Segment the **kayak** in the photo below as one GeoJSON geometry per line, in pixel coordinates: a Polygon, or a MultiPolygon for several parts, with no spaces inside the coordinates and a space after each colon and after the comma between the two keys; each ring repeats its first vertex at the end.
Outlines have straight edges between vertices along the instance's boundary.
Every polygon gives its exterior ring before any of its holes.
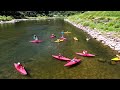
{"type": "Polygon", "coordinates": [[[120,61],[120,59],[118,57],[116,57],[110,60],[114,61],[120,61]]]}
{"type": "Polygon", "coordinates": [[[33,41],[28,41],[34,43],[39,43],[43,41],[41,40],[31,40],[33,41]]]}
{"type": "Polygon", "coordinates": [[[55,38],[57,36],[52,36],[51,34],[50,38],[55,38]]]}
{"type": "Polygon", "coordinates": [[[60,40],[66,40],[66,38],[61,37],[60,40]]]}
{"type": "Polygon", "coordinates": [[[70,33],[72,33],[67,31],[63,33],[66,33],[64,34],[70,33]]]}
{"type": "Polygon", "coordinates": [[[96,55],[92,54],[86,53],[88,54],[78,53],[76,52],[77,55],[84,56],[92,57],[96,55]]]}
{"type": "Polygon", "coordinates": [[[73,59],[75,60],[70,60],[69,62],[64,65],[65,66],[71,66],[80,62],[82,60],[80,59],[73,59]]]}
{"type": "Polygon", "coordinates": [[[53,42],[62,42],[64,40],[58,39],[55,41],[53,42]]]}
{"type": "Polygon", "coordinates": [[[57,58],[55,59],[67,61],[72,60],[63,56],[60,57],[60,59],[58,55],[52,55],[52,57],[57,58]]]}
{"type": "Polygon", "coordinates": [[[23,75],[27,75],[27,73],[24,67],[25,66],[20,66],[19,68],[17,63],[14,63],[14,65],[17,71],[21,73],[23,75]]]}
{"type": "Polygon", "coordinates": [[[73,39],[77,41],[79,39],[77,37],[73,37],[73,39]]]}

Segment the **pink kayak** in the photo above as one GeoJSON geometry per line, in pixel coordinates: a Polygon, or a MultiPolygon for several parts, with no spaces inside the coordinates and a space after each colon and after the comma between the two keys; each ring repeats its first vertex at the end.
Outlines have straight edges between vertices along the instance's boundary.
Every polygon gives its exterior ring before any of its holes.
{"type": "Polygon", "coordinates": [[[66,38],[62,38],[61,36],[60,40],[66,40],[66,38]]]}
{"type": "Polygon", "coordinates": [[[14,65],[17,71],[21,73],[23,75],[27,75],[27,73],[24,67],[25,66],[18,66],[17,62],[16,64],[15,62],[14,65]]]}
{"type": "Polygon", "coordinates": [[[55,38],[57,36],[52,36],[51,34],[50,38],[55,38]]]}
{"type": "Polygon", "coordinates": [[[69,62],[64,65],[65,66],[71,66],[80,62],[82,60],[80,59],[73,59],[75,60],[70,60],[69,62]]]}
{"type": "Polygon", "coordinates": [[[59,60],[62,60],[67,61],[72,60],[63,56],[60,57],[60,59],[58,55],[52,55],[53,57],[59,60]]]}
{"type": "Polygon", "coordinates": [[[39,43],[43,41],[41,40],[31,40],[33,41],[28,41],[34,43],[39,43]]]}
{"type": "Polygon", "coordinates": [[[88,54],[78,53],[76,52],[77,55],[84,56],[92,57],[96,55],[92,54],[86,53],[88,54]]]}

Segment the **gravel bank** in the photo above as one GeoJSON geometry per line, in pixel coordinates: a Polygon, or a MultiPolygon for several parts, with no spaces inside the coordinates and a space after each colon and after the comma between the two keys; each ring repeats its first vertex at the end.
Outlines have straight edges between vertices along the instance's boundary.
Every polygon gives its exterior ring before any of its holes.
{"type": "Polygon", "coordinates": [[[88,27],[84,27],[83,25],[74,23],[74,22],[69,21],[71,20],[65,19],[63,20],[66,21],[70,23],[78,28],[83,30],[83,31],[88,33],[91,37],[97,39],[95,40],[99,41],[105,45],[108,45],[111,49],[116,50],[119,54],[120,52],[120,37],[116,36],[116,33],[112,32],[102,32],[96,29],[91,29],[88,27]]]}

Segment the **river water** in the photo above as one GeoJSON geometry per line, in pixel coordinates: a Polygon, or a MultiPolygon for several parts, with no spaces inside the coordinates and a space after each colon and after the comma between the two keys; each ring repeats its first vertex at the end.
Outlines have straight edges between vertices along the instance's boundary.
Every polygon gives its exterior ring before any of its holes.
{"type": "Polygon", "coordinates": [[[57,19],[52,19],[54,20],[49,20],[29,21],[24,21],[18,22],[14,24],[1,24],[0,27],[0,75],[0,79],[119,79],[120,77],[120,65],[119,63],[114,65],[110,63],[111,58],[115,57],[116,51],[111,50],[108,46],[105,46],[101,43],[92,38],[88,41],[86,41],[86,37],[90,36],[89,35],[81,30],[64,21],[65,20],[57,19]],[[74,57],[80,58],[82,61],[78,64],[72,67],[66,67],[63,65],[67,63],[64,61],[60,61],[56,59],[53,58],[52,55],[58,55],[56,54],[60,53],[67,57],[72,59],[74,57]],[[28,73],[27,77],[22,75],[18,72],[17,72],[13,64],[16,62],[21,62],[25,67],[28,73]],[[64,37],[67,37],[66,41],[60,43],[56,43],[54,42],[57,38],[61,37],[61,31],[69,31],[72,33],[68,34],[64,34],[64,37]],[[75,52],[80,52],[83,50],[87,50],[89,53],[97,55],[94,57],[84,57],[76,55],[75,52]],[[37,44],[29,42],[33,39],[32,37],[35,33],[43,42],[37,44]],[[57,37],[54,39],[50,39],[50,36],[53,32],[57,37]],[[72,37],[76,37],[80,40],[74,41],[72,37]]]}

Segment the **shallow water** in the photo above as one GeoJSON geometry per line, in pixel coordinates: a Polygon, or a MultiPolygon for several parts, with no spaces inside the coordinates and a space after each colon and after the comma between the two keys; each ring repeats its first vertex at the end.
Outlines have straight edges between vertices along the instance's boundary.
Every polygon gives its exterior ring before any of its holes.
{"type": "Polygon", "coordinates": [[[105,46],[101,43],[92,38],[88,41],[86,41],[86,37],[90,36],[84,32],[83,31],[60,19],[56,19],[54,20],[50,20],[30,21],[24,21],[18,22],[14,24],[6,24],[0,25],[0,74],[0,78],[3,79],[119,79],[120,77],[120,64],[113,65],[110,63],[110,59],[114,57],[117,52],[112,50],[107,46],[105,46]],[[60,61],[52,57],[53,54],[59,54],[57,53],[61,53],[65,56],[72,59],[72,58],[76,56],[78,58],[82,59],[81,63],[78,64],[72,67],[64,67],[65,61],[60,61]],[[13,65],[14,62],[20,62],[24,65],[26,69],[29,74],[26,76],[21,75],[20,73],[16,71],[13,65]],[[69,31],[73,33],[68,34],[64,34],[64,35],[67,39],[66,41],[59,43],[55,43],[54,40],[55,40],[61,36],[61,31],[69,31]],[[97,55],[94,57],[84,57],[76,55],[75,52],[79,52],[83,50],[88,50],[88,52],[97,55]],[[43,40],[43,42],[36,44],[28,42],[33,39],[32,38],[33,34],[39,35],[39,39],[43,40]],[[52,33],[53,33],[58,37],[54,39],[49,38],[52,33]],[[74,36],[78,38],[79,40],[74,42],[73,38],[74,36]]]}

